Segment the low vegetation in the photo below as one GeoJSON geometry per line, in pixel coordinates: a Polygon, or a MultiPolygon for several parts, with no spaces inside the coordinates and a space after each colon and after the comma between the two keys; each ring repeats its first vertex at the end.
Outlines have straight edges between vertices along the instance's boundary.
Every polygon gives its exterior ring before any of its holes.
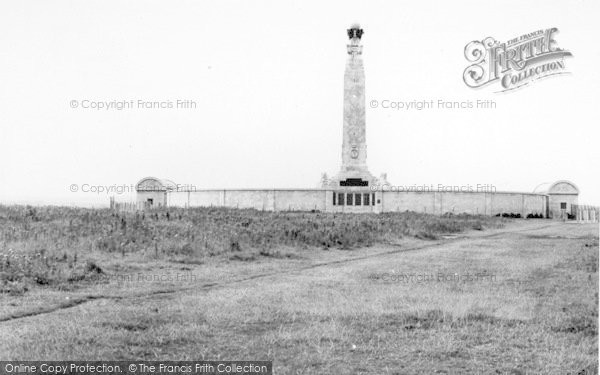
{"type": "MultiPolygon", "coordinates": [[[[291,241],[275,227],[257,225],[277,219],[301,223],[332,218],[321,214],[269,214],[250,211],[197,210],[181,223],[190,221],[193,216],[208,215],[198,222],[218,220],[225,229],[215,228],[215,233],[229,233],[223,215],[257,220],[243,227],[275,234],[272,241],[286,239],[288,245],[252,249],[250,240],[240,241],[234,250],[227,242],[213,242],[223,247],[218,255],[202,255],[203,247],[193,247],[184,264],[173,262],[181,255],[169,253],[165,243],[160,243],[157,261],[153,250],[130,248],[123,259],[119,251],[97,246],[100,236],[92,234],[69,246],[80,253],[67,252],[67,258],[57,256],[66,248],[67,239],[36,253],[43,239],[9,242],[12,258],[21,261],[26,273],[43,272],[45,263],[70,269],[63,282],[53,281],[20,295],[0,294],[0,352],[4,357],[25,360],[57,359],[151,360],[248,359],[272,360],[276,374],[598,374],[598,225],[536,220],[512,220],[502,229],[483,236],[472,231],[458,236],[444,236],[444,241],[415,240],[424,229],[415,223],[456,222],[468,229],[475,218],[435,218],[409,213],[377,217],[355,218],[373,226],[380,220],[412,221],[413,232],[396,245],[348,250],[332,248],[326,252],[304,240],[291,241]],[[106,275],[131,273],[146,276],[188,274],[196,276],[195,281],[141,281],[98,283],[92,281],[102,271],[106,275]],[[193,256],[204,257],[204,264],[195,264],[193,256]],[[20,256],[33,253],[31,260],[20,256]]],[[[144,216],[145,225],[159,224],[162,231],[172,227],[174,211],[167,220],[163,211],[144,216]]],[[[107,212],[88,211],[111,222],[121,220],[107,212]]],[[[43,228],[51,228],[69,218],[65,216],[44,222],[43,228]]],[[[370,241],[391,241],[399,237],[376,234],[370,241]]],[[[335,217],[350,228],[353,217],[335,217]]],[[[431,229],[432,236],[448,230],[431,229]]],[[[495,222],[480,220],[484,228],[495,222]]],[[[314,231],[307,228],[300,238],[314,231]]]]}
{"type": "Polygon", "coordinates": [[[256,256],[277,254],[277,248],[286,247],[297,249],[310,248],[330,248],[349,249],[370,246],[376,243],[392,244],[407,236],[429,240],[436,239],[443,234],[455,233],[469,229],[481,230],[502,225],[502,219],[467,215],[446,215],[441,217],[411,212],[361,215],[299,212],[271,212],[222,208],[165,209],[142,212],[116,212],[106,209],[91,209],[58,207],[0,206],[0,291],[14,293],[24,292],[23,280],[42,285],[85,280],[102,272],[102,266],[90,261],[90,254],[100,254],[100,258],[107,257],[136,255],[144,258],[159,259],[181,262],[199,262],[210,257],[223,257],[234,260],[253,260],[256,256]]]}

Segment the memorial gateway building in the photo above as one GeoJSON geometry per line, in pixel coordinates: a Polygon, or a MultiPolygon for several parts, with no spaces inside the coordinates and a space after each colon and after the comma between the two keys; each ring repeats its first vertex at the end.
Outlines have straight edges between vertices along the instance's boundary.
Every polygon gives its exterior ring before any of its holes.
{"type": "Polygon", "coordinates": [[[367,166],[366,122],[365,115],[365,75],[363,66],[361,38],[364,32],[357,24],[348,29],[347,58],[344,77],[344,87],[342,161],[340,171],[331,178],[323,173],[319,188],[304,189],[199,189],[177,185],[172,181],[151,177],[142,178],[136,185],[137,205],[148,207],[175,206],[180,207],[215,206],[279,211],[290,210],[360,213],[376,213],[400,211],[411,211],[438,214],[452,213],[456,214],[463,213],[489,215],[512,214],[524,217],[530,214],[540,217],[563,218],[573,215],[577,207],[579,190],[571,181],[558,181],[532,193],[518,192],[501,192],[494,189],[445,190],[431,189],[399,189],[388,183],[384,173],[378,178],[372,175],[367,166]]]}

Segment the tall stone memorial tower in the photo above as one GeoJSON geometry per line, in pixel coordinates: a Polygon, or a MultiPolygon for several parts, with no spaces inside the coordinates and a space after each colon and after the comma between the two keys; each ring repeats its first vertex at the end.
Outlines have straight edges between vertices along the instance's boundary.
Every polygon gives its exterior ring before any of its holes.
{"type": "Polygon", "coordinates": [[[371,182],[374,182],[374,178],[368,170],[366,160],[367,159],[365,97],[365,76],[362,57],[363,47],[361,43],[363,32],[359,25],[353,25],[347,32],[349,39],[347,46],[347,57],[344,76],[342,156],[342,165],[340,171],[332,180],[336,186],[369,186],[371,182]]]}
{"type": "Polygon", "coordinates": [[[366,141],[365,100],[365,77],[362,56],[362,51],[361,38],[364,31],[357,25],[348,30],[348,35],[351,43],[347,45],[347,58],[344,77],[343,133],[342,158],[342,171],[351,172],[366,172],[366,154],[367,150],[366,141]]]}
{"type": "Polygon", "coordinates": [[[333,203],[344,211],[373,211],[375,204],[375,195],[371,188],[379,182],[369,171],[367,165],[366,122],[365,76],[362,56],[363,48],[361,41],[364,31],[356,24],[346,31],[350,42],[346,45],[347,57],[344,76],[342,158],[341,170],[330,180],[323,187],[336,190],[333,203]]]}

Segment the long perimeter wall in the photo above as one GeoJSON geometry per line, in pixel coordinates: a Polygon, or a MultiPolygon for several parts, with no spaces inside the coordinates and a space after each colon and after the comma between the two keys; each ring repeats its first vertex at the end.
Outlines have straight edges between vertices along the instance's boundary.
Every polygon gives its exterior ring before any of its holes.
{"type": "Polygon", "coordinates": [[[540,194],[509,192],[482,193],[470,192],[401,192],[384,191],[381,200],[382,212],[408,211],[422,212],[435,214],[454,213],[463,213],[487,215],[494,215],[500,213],[509,213],[520,214],[524,217],[529,214],[540,214],[547,217],[548,196],[540,194]]]}
{"type": "MultiPolygon", "coordinates": [[[[245,189],[241,190],[214,190],[172,191],[166,192],[166,206],[190,207],[207,206],[246,208],[275,211],[298,210],[305,211],[316,210],[326,212],[385,212],[412,211],[436,214],[453,213],[464,213],[490,215],[501,213],[535,214],[548,215],[548,196],[544,194],[509,192],[481,193],[473,192],[407,192],[383,191],[369,192],[375,195],[375,204],[361,207],[337,205],[333,205],[333,194],[340,191],[325,189],[245,189]]],[[[138,192],[138,201],[146,201],[145,192],[138,192]]]]}

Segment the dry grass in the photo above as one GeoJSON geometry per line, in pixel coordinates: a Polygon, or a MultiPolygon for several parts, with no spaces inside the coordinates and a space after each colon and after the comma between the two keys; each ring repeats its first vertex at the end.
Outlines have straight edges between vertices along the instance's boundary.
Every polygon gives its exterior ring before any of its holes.
{"type": "Polygon", "coordinates": [[[376,246],[348,251],[339,249],[299,251],[298,247],[274,247],[269,255],[257,257],[253,262],[240,262],[221,257],[218,262],[178,265],[165,259],[146,261],[144,257],[131,254],[110,261],[107,257],[94,259],[108,272],[176,273],[183,267],[199,277],[195,283],[108,284],[108,289],[92,283],[81,290],[65,291],[42,285],[21,296],[1,296],[0,304],[16,309],[31,308],[40,300],[47,304],[87,294],[117,293],[121,298],[102,298],[55,312],[0,323],[0,352],[5,359],[56,359],[264,359],[273,360],[277,374],[488,374],[560,374],[597,373],[598,341],[598,227],[540,221],[534,225],[522,219],[488,237],[475,230],[465,238],[441,243],[405,237],[394,248],[426,247],[420,250],[386,254],[390,246],[376,246]],[[389,275],[437,274],[483,274],[496,276],[475,282],[436,281],[419,282],[389,281],[389,275]],[[157,286],[170,288],[171,293],[150,294],[157,286]],[[350,260],[319,267],[306,266],[341,259],[350,260]],[[253,273],[266,275],[252,280],[253,273]],[[202,287],[213,281],[214,287],[202,287]]]}
{"type": "Polygon", "coordinates": [[[498,219],[465,215],[442,217],[408,212],[382,215],[359,215],[292,212],[270,212],[221,208],[168,209],[131,213],[116,213],[111,211],[61,207],[0,206],[0,292],[19,294],[36,285],[47,285],[69,288],[68,283],[92,279],[102,273],[103,258],[134,255],[142,259],[162,259],[178,263],[200,264],[213,257],[244,261],[254,261],[262,257],[289,257],[295,254],[281,254],[280,247],[303,249],[314,247],[328,249],[332,248],[351,249],[368,246],[378,243],[396,243],[406,236],[435,240],[440,234],[454,233],[473,228],[500,227],[504,221],[498,219]],[[100,259],[100,264],[93,263],[95,259],[100,259]]]}

